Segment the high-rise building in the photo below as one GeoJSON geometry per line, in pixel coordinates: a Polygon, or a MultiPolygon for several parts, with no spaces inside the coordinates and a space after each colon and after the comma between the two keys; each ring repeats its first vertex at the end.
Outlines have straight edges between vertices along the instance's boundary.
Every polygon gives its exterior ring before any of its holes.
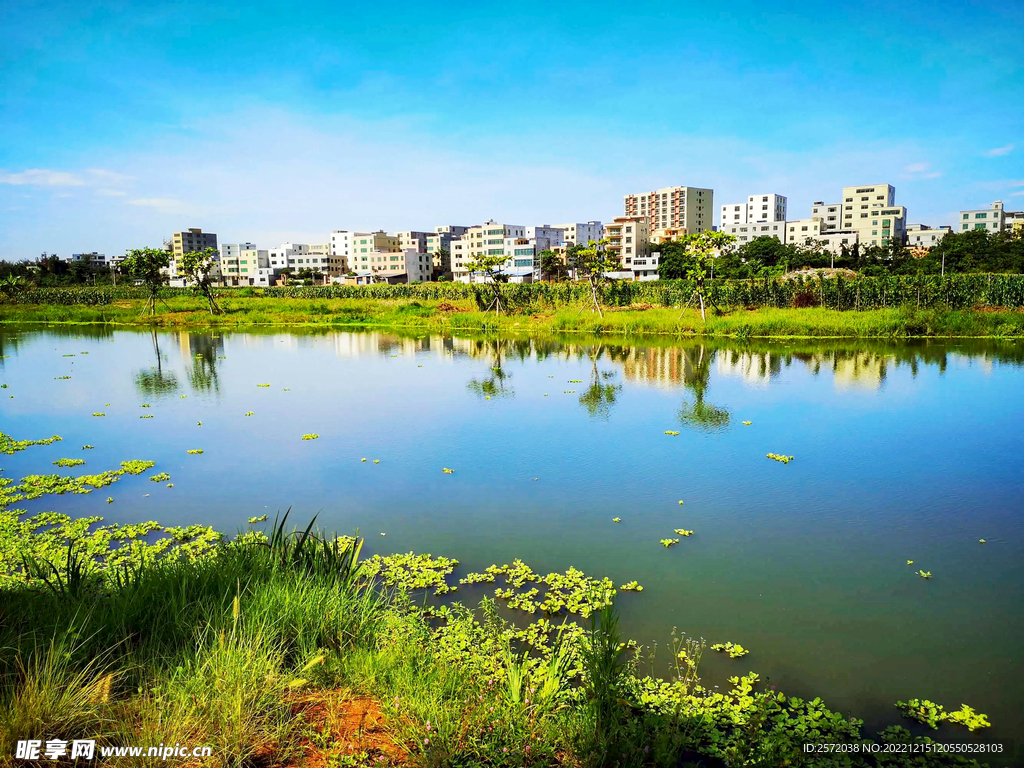
{"type": "Polygon", "coordinates": [[[417,253],[428,253],[428,239],[432,233],[417,231],[402,231],[396,233],[399,243],[400,250],[413,250],[417,253]]]}
{"type": "Polygon", "coordinates": [[[249,276],[248,263],[244,277],[241,271],[241,251],[251,251],[256,249],[255,245],[251,243],[241,244],[223,244],[220,248],[220,269],[223,283],[228,286],[249,285],[248,280],[249,276]]]}
{"type": "Polygon", "coordinates": [[[861,247],[869,247],[873,245],[886,246],[894,239],[903,244],[905,236],[906,208],[895,205],[895,188],[888,184],[843,187],[843,207],[841,231],[855,231],[858,235],[861,247]]]}
{"type": "Polygon", "coordinates": [[[218,249],[216,233],[205,233],[199,228],[190,228],[190,229],[174,233],[169,243],[170,261],[167,271],[171,279],[178,278],[178,262],[183,254],[206,250],[208,248],[218,249]]]}
{"type": "Polygon", "coordinates": [[[388,235],[382,230],[374,233],[366,233],[354,232],[349,234],[351,254],[348,259],[347,269],[359,273],[370,271],[370,255],[381,252],[395,253],[400,252],[399,237],[388,235]]]}
{"type": "Polygon", "coordinates": [[[842,227],[842,203],[835,203],[829,204],[819,201],[815,201],[812,206],[812,218],[819,218],[822,220],[821,231],[826,232],[840,230],[842,227]]]}
{"type": "Polygon", "coordinates": [[[692,234],[713,228],[713,189],[682,186],[675,186],[660,189],[652,192],[624,196],[624,213],[627,218],[643,216],[648,219],[648,230],[671,228],[678,229],[685,229],[687,234],[692,234]]]}
{"type": "Polygon", "coordinates": [[[467,231],[469,227],[458,225],[440,225],[435,228],[435,232],[427,237],[426,252],[432,255],[433,259],[434,279],[444,276],[450,279],[452,275],[451,262],[451,243],[453,239],[461,237],[467,231]]]}

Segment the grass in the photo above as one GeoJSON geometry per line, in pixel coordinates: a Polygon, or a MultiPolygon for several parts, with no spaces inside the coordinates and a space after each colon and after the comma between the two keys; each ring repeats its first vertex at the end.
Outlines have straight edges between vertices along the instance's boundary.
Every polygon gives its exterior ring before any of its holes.
{"type": "Polygon", "coordinates": [[[143,300],[122,300],[109,305],[0,305],[0,323],[100,324],[139,327],[241,329],[280,325],[322,328],[385,328],[457,333],[559,334],[692,336],[734,338],[950,338],[981,337],[1018,338],[1024,336],[1024,313],[1010,310],[987,311],[898,308],[861,311],[838,311],[819,308],[793,309],[786,308],[732,309],[721,315],[709,314],[705,323],[697,310],[644,305],[607,308],[602,318],[583,306],[560,307],[542,306],[527,314],[497,315],[480,311],[471,298],[452,301],[417,299],[318,299],[247,297],[228,294],[219,301],[225,313],[212,317],[199,297],[170,296],[155,316],[141,314],[143,300]]]}
{"type": "MultiPolygon", "coordinates": [[[[196,556],[149,560],[126,577],[85,579],[76,590],[55,592],[36,582],[8,579],[0,591],[0,755],[13,755],[15,739],[88,738],[107,746],[174,744],[212,747],[208,765],[298,765],[305,757],[317,765],[520,766],[782,765],[800,765],[808,727],[820,742],[860,740],[859,723],[827,710],[821,702],[789,699],[759,685],[756,674],[733,678],[734,689],[721,693],[702,689],[696,674],[703,643],[674,642],[675,673],[665,680],[642,675],[643,651],[620,636],[614,607],[607,604],[591,616],[589,629],[549,633],[547,641],[529,644],[529,631],[510,626],[487,599],[474,611],[457,604],[425,611],[424,600],[361,575],[357,539],[317,535],[311,523],[305,530],[286,533],[287,514],[268,536],[251,532],[196,556]],[[378,707],[386,722],[386,741],[337,740],[329,725],[366,700],[378,707]],[[323,704],[315,718],[311,702],[323,704]]],[[[843,754],[834,765],[875,766],[873,759],[843,754]]],[[[890,729],[884,738],[898,743],[915,741],[904,729],[890,729]]],[[[99,764],[156,765],[159,759],[110,760],[99,764]]],[[[952,765],[936,753],[924,765],[952,765]]],[[[441,573],[453,562],[441,560],[441,573]]]]}

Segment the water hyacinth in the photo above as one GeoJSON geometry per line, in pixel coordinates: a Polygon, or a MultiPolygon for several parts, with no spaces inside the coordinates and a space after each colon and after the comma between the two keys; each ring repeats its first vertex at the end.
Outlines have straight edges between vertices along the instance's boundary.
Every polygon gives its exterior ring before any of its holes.
{"type": "Polygon", "coordinates": [[[743,420],[742,425],[748,426],[752,424],[752,422],[750,421],[744,421],[743,420]]]}
{"type": "Polygon", "coordinates": [[[675,545],[679,543],[680,539],[675,539],[666,538],[659,541],[663,546],[667,548],[675,545]]]}
{"type": "Polygon", "coordinates": [[[91,415],[94,417],[104,417],[106,414],[103,412],[95,412],[91,415]]]}
{"type": "Polygon", "coordinates": [[[667,430],[663,433],[671,436],[677,436],[681,433],[679,431],[667,430]]]}
{"type": "Polygon", "coordinates": [[[454,469],[448,468],[442,468],[442,472],[445,474],[452,474],[454,473],[454,469]]]}
{"type": "Polygon", "coordinates": [[[795,458],[792,456],[787,456],[773,453],[769,453],[765,455],[768,458],[782,463],[787,464],[795,458]]]}
{"type": "Polygon", "coordinates": [[[249,417],[254,415],[254,412],[250,411],[247,411],[244,415],[244,416],[249,417]]]}
{"type": "Polygon", "coordinates": [[[55,380],[66,380],[71,379],[71,375],[63,375],[65,376],[55,377],[54,376],[55,380]]]}
{"type": "Polygon", "coordinates": [[[154,418],[153,415],[147,414],[145,415],[140,415],[139,419],[150,419],[154,418]]]}
{"type": "Polygon", "coordinates": [[[70,467],[84,465],[86,462],[82,459],[62,458],[52,462],[53,465],[63,467],[70,467]]]}
{"type": "Polygon", "coordinates": [[[8,435],[0,432],[0,454],[11,455],[17,452],[23,451],[29,447],[41,445],[48,445],[62,441],[62,437],[55,435],[49,438],[45,438],[37,440],[15,440],[8,435]]]}
{"type": "Polygon", "coordinates": [[[170,475],[165,472],[161,472],[149,478],[152,482],[162,482],[170,480],[170,475]]]}
{"type": "Polygon", "coordinates": [[[269,388],[271,384],[267,383],[262,383],[264,384],[257,384],[256,386],[259,388],[269,388]]]}
{"type": "Polygon", "coordinates": [[[617,523],[621,522],[621,518],[619,517],[614,517],[616,518],[612,518],[612,522],[617,523]]]}
{"type": "Polygon", "coordinates": [[[301,440],[314,440],[319,438],[319,434],[313,433],[307,433],[302,436],[301,440]]]}
{"type": "Polygon", "coordinates": [[[738,644],[730,642],[718,643],[711,645],[711,649],[715,651],[727,653],[731,658],[739,658],[746,655],[750,652],[738,644]]]}
{"type": "Polygon", "coordinates": [[[693,535],[694,532],[692,530],[688,530],[679,528],[674,530],[677,535],[685,537],[689,537],[693,535]]]}
{"type": "Polygon", "coordinates": [[[927,580],[932,578],[932,573],[929,571],[919,570],[917,573],[920,577],[927,580]]]}
{"type": "Polygon", "coordinates": [[[94,449],[94,446],[93,446],[89,444],[86,444],[82,446],[82,450],[89,450],[94,449]]]}
{"type": "Polygon", "coordinates": [[[619,587],[620,591],[633,591],[638,592],[643,591],[643,586],[639,584],[635,579],[619,587]]]}
{"type": "Polygon", "coordinates": [[[193,455],[200,455],[204,453],[204,449],[188,449],[186,454],[193,455]]]}

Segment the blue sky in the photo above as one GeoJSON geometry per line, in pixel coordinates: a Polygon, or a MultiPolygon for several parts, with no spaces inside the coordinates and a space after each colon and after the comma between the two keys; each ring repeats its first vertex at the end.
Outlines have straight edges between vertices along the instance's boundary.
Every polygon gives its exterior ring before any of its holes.
{"type": "Polygon", "coordinates": [[[786,194],[791,218],[809,216],[812,200],[836,201],[843,185],[892,182],[913,223],[952,224],[958,210],[1003,199],[1011,209],[1024,209],[1024,10],[1020,3],[777,4],[747,2],[517,3],[376,3],[26,2],[7,0],[0,11],[0,259],[35,258],[40,252],[96,250],[109,253],[159,243],[172,232],[192,225],[217,232],[222,242],[323,241],[332,229],[430,229],[441,223],[473,224],[489,218],[527,225],[621,216],[622,195],[680,183],[714,188],[716,207],[762,191],[786,194]]]}

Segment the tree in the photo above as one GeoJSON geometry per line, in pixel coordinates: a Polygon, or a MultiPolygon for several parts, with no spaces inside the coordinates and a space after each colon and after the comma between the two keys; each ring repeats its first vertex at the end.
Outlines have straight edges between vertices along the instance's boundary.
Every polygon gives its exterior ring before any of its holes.
{"type": "Polygon", "coordinates": [[[170,254],[165,250],[147,248],[129,251],[121,265],[122,269],[135,279],[140,280],[149,288],[149,296],[143,312],[149,309],[151,314],[155,314],[157,294],[160,287],[166,283],[168,278],[165,271],[170,265],[170,254]]]}
{"type": "Polygon", "coordinates": [[[618,268],[619,262],[601,247],[608,245],[609,239],[603,239],[598,242],[589,241],[586,247],[578,249],[575,254],[577,275],[582,275],[590,285],[593,304],[593,309],[603,318],[603,312],[600,306],[597,290],[598,283],[613,281],[605,274],[618,268]]]}
{"type": "Polygon", "coordinates": [[[539,255],[542,276],[548,279],[553,279],[557,280],[561,277],[566,275],[568,271],[567,266],[560,255],[550,250],[542,250],[539,255]]]}
{"type": "Polygon", "coordinates": [[[489,311],[493,306],[497,315],[501,313],[501,299],[500,284],[508,282],[508,275],[501,272],[508,260],[504,254],[491,256],[479,255],[467,262],[466,266],[470,273],[483,273],[489,282],[493,292],[493,298],[485,311],[489,311]]]}
{"type": "Polygon", "coordinates": [[[179,271],[187,282],[192,282],[195,290],[200,293],[207,299],[209,310],[211,315],[221,314],[221,310],[216,303],[212,291],[212,281],[211,276],[218,267],[218,251],[213,248],[207,248],[201,251],[194,251],[184,254],[179,261],[179,271]]]}
{"type": "Polygon", "coordinates": [[[725,250],[735,241],[736,237],[720,232],[708,230],[685,236],[682,240],[687,252],[692,258],[688,278],[694,282],[694,292],[690,300],[697,298],[700,303],[702,321],[706,322],[706,303],[707,299],[706,284],[709,263],[716,253],[725,250]]]}

